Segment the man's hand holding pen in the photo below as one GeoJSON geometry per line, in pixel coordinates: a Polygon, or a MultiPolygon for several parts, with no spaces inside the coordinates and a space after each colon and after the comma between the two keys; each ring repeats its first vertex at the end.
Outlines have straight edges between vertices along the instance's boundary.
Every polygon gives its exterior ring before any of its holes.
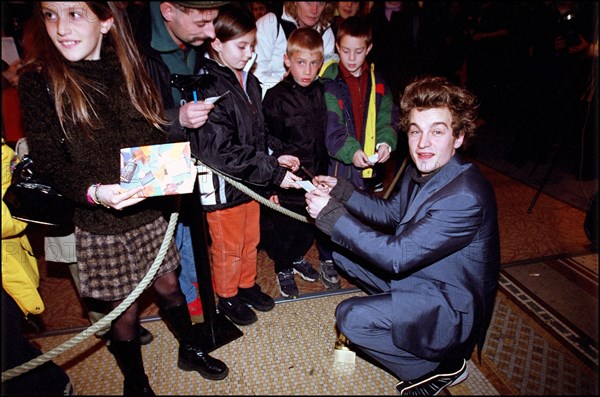
{"type": "Polygon", "coordinates": [[[198,128],[202,126],[207,122],[209,113],[215,106],[214,104],[210,104],[202,102],[188,102],[179,108],[179,121],[182,126],[188,128],[198,128]]]}
{"type": "Polygon", "coordinates": [[[212,103],[206,103],[203,101],[198,101],[197,92],[193,90],[194,101],[185,103],[182,100],[182,104],[179,110],[179,121],[181,126],[188,128],[199,128],[207,122],[209,113],[216,106],[212,103]]]}
{"type": "Polygon", "coordinates": [[[329,193],[337,183],[337,178],[330,176],[320,175],[313,178],[312,182],[317,188],[305,194],[306,204],[307,202],[306,210],[311,217],[316,219],[321,211],[328,203],[331,198],[329,193]]]}

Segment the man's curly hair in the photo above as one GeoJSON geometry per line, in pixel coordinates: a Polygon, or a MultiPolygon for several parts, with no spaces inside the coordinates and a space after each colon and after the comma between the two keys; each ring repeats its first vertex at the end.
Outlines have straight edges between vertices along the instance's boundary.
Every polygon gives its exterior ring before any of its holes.
{"type": "Polygon", "coordinates": [[[452,124],[453,136],[458,138],[461,134],[465,134],[461,148],[466,148],[474,136],[476,128],[475,122],[477,118],[478,114],[477,110],[478,106],[477,99],[471,92],[450,82],[445,77],[428,76],[415,78],[405,89],[400,100],[400,121],[399,126],[401,131],[408,131],[410,111],[415,108],[421,110],[444,107],[450,110],[452,117],[452,124]]]}

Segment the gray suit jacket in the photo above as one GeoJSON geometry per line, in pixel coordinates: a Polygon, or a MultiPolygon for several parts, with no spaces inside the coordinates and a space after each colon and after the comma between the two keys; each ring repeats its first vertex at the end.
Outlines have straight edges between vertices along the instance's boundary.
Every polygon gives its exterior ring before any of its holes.
{"type": "Polygon", "coordinates": [[[477,342],[480,352],[491,317],[499,273],[500,253],[496,200],[492,187],[477,167],[464,161],[458,153],[452,160],[427,182],[418,193],[412,203],[408,205],[411,164],[401,179],[399,189],[394,196],[386,200],[355,191],[344,204],[349,213],[335,221],[332,240],[361,258],[364,267],[388,274],[391,279],[393,339],[395,345],[417,356],[434,361],[460,356],[469,358],[477,342]],[[393,234],[381,232],[382,228],[395,229],[393,234]]]}

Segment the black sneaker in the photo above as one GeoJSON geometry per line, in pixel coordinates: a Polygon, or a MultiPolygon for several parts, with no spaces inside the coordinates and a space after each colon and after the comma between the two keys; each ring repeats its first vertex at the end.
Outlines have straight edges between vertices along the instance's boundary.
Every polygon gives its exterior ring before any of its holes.
{"type": "Polygon", "coordinates": [[[251,306],[255,309],[261,311],[269,311],[274,308],[275,304],[273,298],[266,294],[262,292],[260,286],[256,284],[249,288],[242,288],[238,287],[238,298],[243,302],[251,306]]]}
{"type": "Polygon", "coordinates": [[[217,305],[218,309],[224,313],[227,317],[236,324],[241,325],[248,325],[253,323],[257,321],[256,313],[245,304],[241,300],[237,295],[229,298],[224,298],[220,297],[217,305]]]}
{"type": "Polygon", "coordinates": [[[326,260],[320,262],[320,272],[323,283],[326,288],[331,289],[340,289],[341,285],[338,273],[332,260],[326,260]]]}
{"type": "Polygon", "coordinates": [[[300,275],[304,280],[312,282],[316,281],[319,277],[319,272],[317,272],[307,260],[302,257],[292,262],[293,272],[300,275]]]}
{"type": "Polygon", "coordinates": [[[465,359],[461,359],[441,363],[435,370],[419,378],[409,381],[401,381],[395,386],[401,395],[421,396],[426,395],[436,395],[448,386],[452,386],[462,382],[468,377],[468,367],[465,359]]]}
{"type": "Polygon", "coordinates": [[[296,299],[299,295],[299,291],[295,282],[293,269],[289,269],[277,273],[277,280],[279,288],[280,294],[284,297],[290,299],[296,299]]]}

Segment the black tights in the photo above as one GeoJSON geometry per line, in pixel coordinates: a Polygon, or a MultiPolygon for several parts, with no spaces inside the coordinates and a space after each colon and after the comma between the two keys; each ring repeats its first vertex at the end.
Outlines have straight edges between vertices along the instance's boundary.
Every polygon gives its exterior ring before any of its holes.
{"type": "MultiPolygon", "coordinates": [[[[185,303],[185,297],[180,289],[176,272],[170,272],[154,280],[153,286],[159,297],[159,307],[168,309],[185,303]]],[[[136,339],[139,321],[139,305],[137,300],[136,300],[117,318],[112,323],[111,329],[112,339],[120,341],[127,341],[136,339]]],[[[110,302],[111,310],[118,306],[123,300],[110,302]]]]}

